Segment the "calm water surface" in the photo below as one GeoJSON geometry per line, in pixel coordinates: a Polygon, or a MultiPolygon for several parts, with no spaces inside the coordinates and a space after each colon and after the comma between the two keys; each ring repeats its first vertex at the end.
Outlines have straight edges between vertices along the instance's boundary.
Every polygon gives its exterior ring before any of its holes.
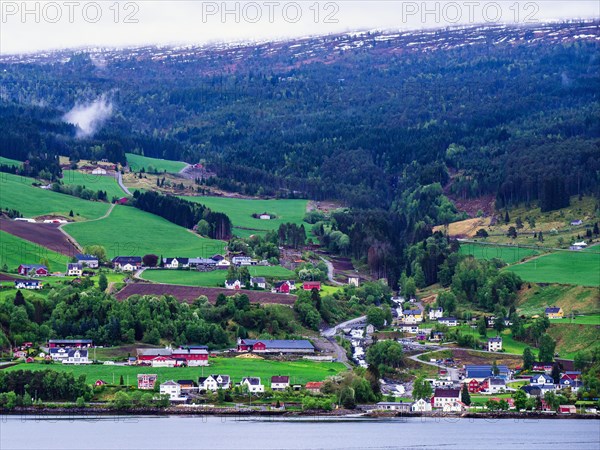
{"type": "Polygon", "coordinates": [[[393,449],[397,448],[422,449],[545,449],[581,449],[600,450],[600,421],[588,420],[511,420],[403,418],[384,420],[354,419],[274,419],[254,417],[241,418],[208,416],[186,417],[101,417],[85,419],[66,417],[5,416],[0,418],[0,449],[80,449],[84,450],[107,449],[322,449],[330,450],[363,449],[393,449]]]}

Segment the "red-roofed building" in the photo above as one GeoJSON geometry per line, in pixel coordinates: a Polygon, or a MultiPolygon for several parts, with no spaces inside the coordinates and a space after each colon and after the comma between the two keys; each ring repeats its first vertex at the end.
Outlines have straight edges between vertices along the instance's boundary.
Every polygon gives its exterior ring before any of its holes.
{"type": "Polygon", "coordinates": [[[321,283],[319,282],[312,281],[308,281],[303,283],[303,290],[307,291],[311,291],[313,289],[317,289],[319,292],[321,289],[321,283]]]}
{"type": "Polygon", "coordinates": [[[324,383],[322,382],[307,382],[305,386],[306,390],[312,393],[320,393],[321,389],[322,388],[324,383]]]}

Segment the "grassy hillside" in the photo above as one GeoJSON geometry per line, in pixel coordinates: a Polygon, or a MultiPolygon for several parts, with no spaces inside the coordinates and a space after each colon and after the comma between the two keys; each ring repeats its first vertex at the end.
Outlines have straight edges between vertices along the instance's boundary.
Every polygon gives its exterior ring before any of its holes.
{"type": "Polygon", "coordinates": [[[265,231],[278,229],[281,223],[295,223],[299,225],[304,224],[309,230],[311,226],[303,222],[308,200],[261,200],[215,197],[183,197],[189,200],[204,204],[214,211],[226,213],[230,218],[235,228],[234,232],[244,237],[251,234],[256,234],[256,230],[265,231]],[[253,219],[252,214],[257,213],[259,214],[265,212],[276,215],[275,219],[267,220],[253,219]]]}
{"type": "Polygon", "coordinates": [[[23,163],[24,162],[16,160],[8,158],[7,158],[0,156],[0,165],[6,165],[21,166],[23,163]]]}
{"type": "Polygon", "coordinates": [[[148,373],[157,374],[161,383],[171,379],[196,379],[204,374],[205,376],[212,373],[231,375],[233,383],[240,382],[243,376],[259,376],[265,385],[270,386],[270,377],[276,375],[290,375],[290,382],[304,384],[310,381],[320,381],[344,371],[345,367],[340,363],[323,363],[307,361],[282,362],[257,359],[235,358],[210,358],[210,367],[156,368],[148,367],[104,365],[78,366],[70,366],[59,364],[48,365],[44,364],[22,364],[10,367],[4,370],[39,370],[50,369],[67,372],[72,372],[75,376],[86,375],[86,381],[91,384],[97,380],[102,379],[109,383],[113,383],[118,384],[120,376],[123,375],[125,383],[131,385],[137,385],[137,373],[148,373]]]}
{"type": "Polygon", "coordinates": [[[557,351],[561,357],[572,358],[578,351],[585,350],[590,350],[600,346],[600,341],[598,338],[598,325],[568,324],[558,324],[552,323],[547,332],[557,343],[557,351]]]}
{"type": "Polygon", "coordinates": [[[532,249],[516,247],[510,247],[495,245],[491,245],[471,243],[461,243],[459,253],[466,255],[471,255],[478,259],[490,259],[495,258],[500,259],[506,263],[511,264],[519,261],[526,257],[539,254],[539,251],[532,249]]]}
{"type": "Polygon", "coordinates": [[[122,197],[127,195],[125,193],[119,186],[116,179],[111,176],[96,175],[83,173],[78,171],[68,170],[64,170],[62,182],[66,185],[77,185],[86,187],[88,189],[95,191],[102,190],[107,192],[109,202],[114,197],[122,197]]]}
{"type": "MultiPolygon", "coordinates": [[[[216,287],[223,286],[226,278],[227,270],[217,270],[210,272],[200,272],[192,270],[145,270],[142,277],[147,280],[161,283],[211,287],[216,287]]],[[[256,266],[248,268],[251,275],[256,276],[286,279],[295,279],[295,273],[283,267],[277,266],[256,266]]]]}
{"type": "Polygon", "coordinates": [[[74,219],[94,219],[104,215],[110,206],[106,203],[86,201],[79,198],[42,189],[32,186],[34,179],[5,173],[0,173],[0,208],[16,209],[26,217],[32,217],[49,214],[55,214],[65,216],[72,210],[75,215],[74,219]]]}
{"type": "Polygon", "coordinates": [[[110,258],[119,255],[137,255],[141,256],[151,253],[158,255],[187,257],[210,256],[216,253],[222,253],[224,248],[224,242],[210,239],[201,238],[194,233],[155,215],[131,207],[117,205],[107,218],[93,222],[70,224],[65,226],[65,230],[75,238],[82,246],[96,244],[104,245],[110,258]]]}
{"type": "Polygon", "coordinates": [[[147,173],[150,166],[160,172],[176,173],[183,169],[187,164],[183,162],[166,160],[147,157],[130,153],[127,153],[126,155],[129,166],[131,170],[137,172],[144,168],[147,173]]]}
{"type": "Polygon", "coordinates": [[[64,271],[66,264],[69,260],[68,256],[52,251],[49,249],[2,231],[0,231],[0,267],[6,264],[11,271],[15,269],[21,264],[39,264],[43,259],[48,261],[50,271],[64,271]]]}
{"type": "Polygon", "coordinates": [[[506,269],[518,274],[524,280],[539,283],[555,283],[588,286],[600,286],[600,247],[590,248],[584,251],[564,251],[556,252],[538,257],[524,263],[512,266],[506,269]]]}
{"type": "Polygon", "coordinates": [[[519,293],[519,297],[517,303],[517,313],[529,316],[537,314],[543,314],[546,307],[551,306],[560,306],[567,315],[575,311],[582,314],[596,313],[600,311],[600,290],[596,287],[589,287],[566,285],[532,285],[530,289],[527,284],[523,288],[519,293]]]}

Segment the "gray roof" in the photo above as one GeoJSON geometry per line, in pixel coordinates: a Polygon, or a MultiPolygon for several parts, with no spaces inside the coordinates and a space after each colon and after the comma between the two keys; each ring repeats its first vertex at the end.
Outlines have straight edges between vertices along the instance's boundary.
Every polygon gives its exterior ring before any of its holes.
{"type": "Polygon", "coordinates": [[[549,307],[545,309],[545,313],[558,313],[560,310],[560,308],[558,307],[549,307]]]}
{"type": "Polygon", "coordinates": [[[194,265],[194,264],[199,265],[201,264],[206,265],[216,265],[217,262],[215,260],[206,258],[189,258],[189,264],[194,265]]]}
{"type": "Polygon", "coordinates": [[[98,259],[96,256],[87,254],[76,254],[75,257],[78,261],[97,261],[98,259]]]}
{"type": "Polygon", "coordinates": [[[87,350],[79,349],[69,349],[68,352],[68,356],[70,357],[74,357],[76,352],[80,352],[79,353],[81,357],[86,357],[88,356],[88,352],[87,350]]]}
{"type": "Polygon", "coordinates": [[[256,377],[245,377],[242,379],[242,383],[247,382],[252,385],[261,385],[260,378],[256,377]]]}
{"type": "Polygon", "coordinates": [[[248,345],[253,345],[259,342],[265,344],[266,348],[274,348],[297,349],[305,349],[307,348],[314,349],[314,346],[307,340],[263,340],[243,339],[241,343],[248,345]]]}
{"type": "Polygon", "coordinates": [[[263,277],[252,277],[251,280],[252,283],[265,283],[266,281],[267,280],[263,277]]]}
{"type": "Polygon", "coordinates": [[[168,349],[137,349],[137,354],[141,356],[171,356],[172,352],[172,350],[168,349]]]}

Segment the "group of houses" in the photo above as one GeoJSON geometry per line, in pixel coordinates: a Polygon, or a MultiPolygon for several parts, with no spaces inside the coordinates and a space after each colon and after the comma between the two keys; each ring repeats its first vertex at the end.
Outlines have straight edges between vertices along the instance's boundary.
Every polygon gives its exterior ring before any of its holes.
{"type": "Polygon", "coordinates": [[[47,344],[48,350],[48,354],[44,357],[47,359],[64,364],[81,365],[86,364],[90,364],[93,362],[89,358],[89,348],[93,346],[93,341],[89,339],[50,339],[47,344]]]}
{"type": "Polygon", "coordinates": [[[314,353],[315,349],[311,342],[307,340],[268,340],[264,339],[260,340],[252,339],[243,339],[239,338],[237,342],[237,351],[242,352],[281,354],[299,354],[314,353]]]}
{"type": "MultiPolygon", "coordinates": [[[[291,280],[283,280],[281,281],[274,282],[272,287],[271,292],[275,293],[288,294],[297,289],[295,281],[291,280]]],[[[267,289],[267,283],[265,277],[251,277],[249,284],[251,288],[260,289],[267,289]]],[[[225,289],[237,290],[245,288],[246,286],[240,279],[227,279],[225,282],[225,289]]],[[[304,281],[301,288],[305,291],[311,291],[314,289],[321,291],[321,283],[314,281],[304,281]]]]}
{"type": "Polygon", "coordinates": [[[207,366],[209,357],[208,346],[181,346],[175,349],[168,348],[158,349],[137,349],[137,359],[133,362],[139,365],[146,365],[154,367],[184,367],[207,366]]]}
{"type": "Polygon", "coordinates": [[[540,373],[533,376],[529,379],[529,384],[521,387],[528,397],[543,397],[548,392],[552,392],[568,388],[573,392],[577,392],[583,385],[580,371],[562,371],[557,383],[551,376],[546,373],[540,373]]]}
{"type": "MultiPolygon", "coordinates": [[[[215,254],[209,258],[194,257],[164,257],[159,260],[159,267],[166,269],[192,269],[206,272],[221,269],[228,269],[232,266],[240,267],[245,266],[266,265],[269,263],[265,261],[260,262],[247,256],[234,256],[230,260],[219,254],[215,254]]],[[[142,256],[116,256],[111,262],[116,270],[131,272],[143,268],[142,256]]]]}
{"type": "MultiPolygon", "coordinates": [[[[189,398],[190,394],[198,394],[208,392],[216,392],[220,390],[227,390],[234,387],[231,376],[226,374],[209,374],[211,375],[199,377],[197,380],[169,380],[159,385],[159,392],[164,395],[168,395],[170,400],[174,402],[186,402],[189,398]]],[[[260,377],[247,376],[242,378],[236,385],[252,394],[259,394],[265,392],[265,385],[260,377]]],[[[291,385],[289,376],[281,375],[271,376],[269,386],[272,391],[283,391],[289,388],[299,390],[303,387],[300,385],[291,385]]],[[[158,381],[158,374],[138,374],[137,383],[138,389],[143,390],[154,390],[158,381]]],[[[323,385],[323,382],[310,382],[306,384],[305,389],[312,393],[318,393],[323,385]]],[[[105,384],[103,380],[98,380],[98,382],[105,384]]]]}

